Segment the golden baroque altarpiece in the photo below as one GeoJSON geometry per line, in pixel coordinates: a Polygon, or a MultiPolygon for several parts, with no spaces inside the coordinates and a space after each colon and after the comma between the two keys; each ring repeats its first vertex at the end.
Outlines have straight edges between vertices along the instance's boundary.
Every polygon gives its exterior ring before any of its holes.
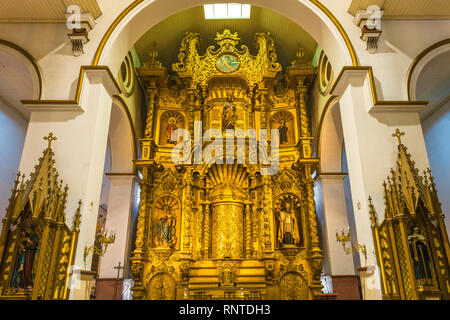
{"type": "MultiPolygon", "coordinates": [[[[321,297],[322,252],[319,247],[312,174],[318,164],[318,159],[312,158],[310,125],[306,105],[307,94],[315,73],[315,67],[305,60],[301,49],[283,76],[281,66],[278,62],[274,42],[268,33],[256,33],[255,38],[257,54],[252,56],[247,46],[239,45],[239,35],[226,30],[216,36],[217,47],[211,45],[203,56],[198,53],[200,38],[198,34],[188,32],[182,41],[177,62],[172,65],[175,76],[169,78],[167,69],[159,62],[155,48],[150,49],[150,60],[139,69],[139,74],[146,88],[149,99],[145,136],[142,140],[142,157],[135,162],[142,174],[140,199],[135,248],[131,258],[134,282],[133,299],[316,299],[321,297]],[[175,135],[176,129],[184,128],[194,137],[194,121],[202,122],[202,130],[214,129],[224,132],[228,129],[279,130],[279,170],[273,175],[261,175],[263,164],[208,163],[173,164],[170,155],[176,143],[184,139],[175,135]]],[[[246,138],[245,157],[255,151],[248,146],[246,138]]],[[[267,147],[270,153],[270,135],[267,147]]]]}

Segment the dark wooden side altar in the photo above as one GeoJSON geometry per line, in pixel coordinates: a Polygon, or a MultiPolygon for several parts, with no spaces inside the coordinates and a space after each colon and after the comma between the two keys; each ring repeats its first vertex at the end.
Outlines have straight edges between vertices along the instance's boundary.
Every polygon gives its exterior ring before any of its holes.
{"type": "Polygon", "coordinates": [[[395,168],[391,169],[391,174],[383,184],[385,203],[384,219],[379,224],[374,205],[370,205],[372,227],[378,263],[381,269],[382,291],[382,299],[397,300],[433,300],[450,299],[450,247],[442,211],[433,177],[430,169],[420,173],[406,147],[401,141],[401,136],[405,134],[397,129],[393,136],[398,138],[398,154],[395,168]]]}
{"type": "Polygon", "coordinates": [[[21,177],[19,172],[17,176],[3,223],[0,239],[0,299],[15,300],[35,300],[68,299],[69,295],[68,282],[75,255],[79,232],[81,200],[75,214],[72,229],[65,224],[65,207],[68,189],[68,185],[64,187],[54,166],[55,162],[51,144],[55,138],[51,132],[46,139],[49,143],[29,179],[25,182],[25,174],[21,177]]]}

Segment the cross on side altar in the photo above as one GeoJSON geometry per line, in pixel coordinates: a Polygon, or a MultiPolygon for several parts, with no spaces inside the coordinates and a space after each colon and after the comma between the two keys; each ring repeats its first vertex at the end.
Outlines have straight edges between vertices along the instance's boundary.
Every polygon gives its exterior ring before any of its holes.
{"type": "Polygon", "coordinates": [[[112,268],[117,269],[117,272],[116,283],[115,287],[113,300],[117,300],[117,295],[118,283],[120,279],[120,270],[125,268],[123,267],[125,266],[121,266],[121,262],[119,261],[118,265],[112,268]]]}
{"type": "Polygon", "coordinates": [[[116,269],[117,269],[117,279],[116,277],[117,281],[120,277],[120,270],[125,269],[123,268],[125,267],[121,266],[121,262],[119,261],[118,265],[113,268],[116,269]]]}
{"type": "Polygon", "coordinates": [[[398,137],[397,138],[400,146],[402,144],[401,137],[405,135],[405,132],[400,131],[398,127],[395,132],[391,135],[394,137],[398,137]]]}
{"type": "Polygon", "coordinates": [[[52,132],[50,132],[49,135],[44,137],[43,139],[48,141],[48,148],[51,148],[52,141],[57,140],[57,137],[54,136],[52,132]]]}

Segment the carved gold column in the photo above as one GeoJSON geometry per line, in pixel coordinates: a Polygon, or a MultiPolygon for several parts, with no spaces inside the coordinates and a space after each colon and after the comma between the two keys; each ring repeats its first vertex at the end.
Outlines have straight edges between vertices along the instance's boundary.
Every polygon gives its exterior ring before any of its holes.
{"type": "Polygon", "coordinates": [[[199,259],[202,257],[203,251],[203,234],[204,214],[204,207],[203,205],[199,205],[196,209],[196,217],[197,221],[196,226],[196,252],[195,250],[196,255],[195,259],[199,259]]]}
{"type": "Polygon", "coordinates": [[[251,256],[251,239],[252,241],[251,227],[252,223],[251,222],[251,211],[250,207],[251,205],[250,203],[246,203],[245,205],[245,209],[246,229],[246,233],[245,254],[246,258],[250,258],[251,256]]]}
{"type": "Polygon", "coordinates": [[[146,119],[145,136],[146,137],[151,139],[154,135],[153,129],[154,127],[155,119],[154,115],[156,108],[157,95],[158,91],[157,90],[156,81],[154,78],[150,78],[148,81],[146,90],[149,100],[147,115],[146,119]]]}
{"type": "Polygon", "coordinates": [[[132,263],[131,268],[133,275],[134,285],[132,289],[133,291],[133,298],[137,300],[144,299],[146,290],[143,277],[143,271],[144,265],[147,259],[147,252],[150,239],[148,238],[149,232],[149,222],[154,199],[152,190],[154,181],[153,175],[155,171],[159,171],[163,168],[159,165],[155,164],[154,160],[150,159],[151,160],[140,160],[136,162],[137,167],[141,170],[142,178],[139,182],[140,188],[140,199],[138,211],[137,226],[136,233],[135,248],[130,259],[131,263],[132,263]]]}
{"type": "Polygon", "coordinates": [[[209,252],[210,232],[210,215],[211,215],[209,202],[205,202],[204,205],[204,223],[203,228],[204,226],[203,233],[203,257],[205,258],[209,258],[209,252]]]}
{"type": "MultiPolygon", "coordinates": [[[[321,276],[323,263],[323,258],[322,251],[319,246],[319,242],[317,224],[317,217],[315,205],[313,185],[315,179],[311,178],[313,167],[312,163],[307,163],[304,167],[304,180],[306,183],[307,207],[308,227],[310,238],[310,242],[308,259],[311,265],[313,274],[312,284],[310,286],[314,296],[318,297],[322,292],[321,276]]],[[[314,158],[309,161],[315,160],[314,158]]]]}
{"type": "Polygon", "coordinates": [[[191,87],[187,89],[187,96],[185,102],[188,106],[187,109],[188,113],[188,117],[187,118],[189,131],[192,136],[194,135],[194,121],[199,120],[200,118],[200,109],[201,111],[200,105],[201,101],[202,91],[201,89],[196,89],[195,87],[191,87]]]}
{"type": "Polygon", "coordinates": [[[268,117],[270,110],[270,105],[268,104],[267,97],[267,89],[263,88],[259,88],[261,89],[258,89],[258,94],[260,107],[258,108],[262,111],[261,112],[260,128],[263,129],[269,128],[270,124],[268,122],[268,117]]]}
{"type": "Polygon", "coordinates": [[[262,181],[263,179],[263,197],[262,220],[262,227],[261,229],[262,233],[263,249],[263,253],[265,257],[272,257],[274,253],[274,247],[272,239],[273,230],[272,207],[271,203],[273,203],[272,199],[271,176],[263,176],[262,181]]]}
{"type": "Polygon", "coordinates": [[[149,51],[150,61],[143,64],[143,65],[138,71],[139,75],[144,83],[149,100],[146,123],[145,132],[145,138],[154,140],[154,135],[155,114],[157,111],[159,89],[167,80],[167,69],[163,67],[161,63],[158,59],[158,55],[155,47],[151,47],[149,51]]]}
{"type": "Polygon", "coordinates": [[[300,130],[300,145],[301,157],[298,163],[294,166],[300,173],[305,184],[304,188],[307,200],[306,207],[309,249],[308,258],[313,273],[310,288],[316,299],[321,293],[322,286],[320,277],[322,272],[323,256],[319,246],[319,241],[317,225],[317,216],[315,207],[314,192],[314,179],[312,179],[312,174],[319,164],[319,159],[312,158],[312,152],[311,145],[313,138],[311,137],[310,122],[308,116],[306,98],[315,73],[315,69],[310,62],[305,60],[303,50],[299,48],[296,55],[296,58],[287,69],[287,76],[288,86],[295,90],[298,123],[300,130]]]}
{"type": "Polygon", "coordinates": [[[191,174],[192,174],[191,170],[187,169],[184,173],[183,203],[186,205],[183,208],[182,231],[181,253],[183,257],[188,259],[192,258],[192,253],[193,245],[192,241],[193,239],[193,223],[195,223],[193,217],[193,211],[194,201],[192,191],[192,185],[193,183],[191,174]]]}
{"type": "Polygon", "coordinates": [[[305,60],[303,51],[300,47],[296,54],[296,58],[287,69],[287,76],[288,86],[295,90],[296,96],[297,119],[300,130],[301,152],[302,158],[311,158],[312,154],[311,149],[311,144],[312,140],[307,109],[306,97],[313,80],[316,68],[312,66],[311,62],[305,60]]]}
{"type": "Polygon", "coordinates": [[[313,139],[311,136],[310,126],[309,119],[307,112],[306,97],[308,91],[308,87],[305,84],[305,78],[301,76],[296,87],[297,99],[298,103],[297,104],[298,116],[299,114],[300,128],[301,154],[303,158],[311,158],[312,154],[311,149],[311,143],[313,139]]]}
{"type": "Polygon", "coordinates": [[[131,268],[133,275],[134,285],[132,289],[134,299],[139,300],[143,299],[145,295],[143,272],[144,263],[146,259],[146,248],[145,244],[146,242],[147,224],[151,199],[150,190],[150,185],[148,181],[149,169],[145,167],[141,170],[143,178],[139,183],[140,187],[140,199],[138,213],[135,246],[135,250],[133,251],[133,255],[130,259],[132,264],[131,268]]]}

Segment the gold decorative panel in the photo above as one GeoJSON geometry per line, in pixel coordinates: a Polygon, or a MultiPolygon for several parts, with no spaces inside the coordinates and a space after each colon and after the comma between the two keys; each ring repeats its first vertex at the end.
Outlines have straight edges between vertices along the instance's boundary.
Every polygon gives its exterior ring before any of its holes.
{"type": "Polygon", "coordinates": [[[244,236],[243,229],[243,204],[233,203],[219,203],[221,202],[213,204],[212,209],[212,258],[243,258],[243,240],[244,236]]]}

